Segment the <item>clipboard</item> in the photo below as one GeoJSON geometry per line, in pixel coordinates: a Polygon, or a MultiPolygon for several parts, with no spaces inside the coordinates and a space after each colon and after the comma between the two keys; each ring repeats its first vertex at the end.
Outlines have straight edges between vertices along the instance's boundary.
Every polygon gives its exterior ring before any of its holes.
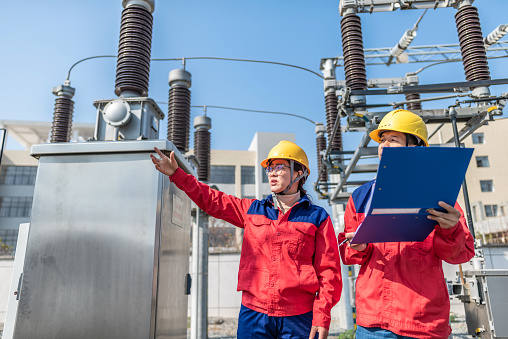
{"type": "Polygon", "coordinates": [[[440,147],[396,147],[394,148],[384,148],[378,169],[376,181],[373,188],[370,205],[367,210],[365,219],[358,228],[350,244],[414,241],[423,241],[434,229],[436,222],[427,218],[426,210],[430,208],[445,211],[437,203],[442,200],[453,207],[463,182],[474,149],[470,148],[440,147]]]}

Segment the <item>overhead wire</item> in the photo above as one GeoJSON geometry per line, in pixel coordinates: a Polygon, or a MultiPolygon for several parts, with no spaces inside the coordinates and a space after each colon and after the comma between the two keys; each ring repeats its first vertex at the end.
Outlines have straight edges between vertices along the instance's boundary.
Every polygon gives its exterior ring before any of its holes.
{"type": "MultiPolygon", "coordinates": [[[[198,108],[204,108],[206,113],[206,108],[213,108],[231,110],[249,112],[257,113],[270,114],[275,114],[291,116],[305,120],[315,125],[318,125],[318,123],[310,119],[300,115],[292,113],[285,112],[271,111],[259,110],[240,108],[236,108],[223,106],[207,105],[192,105],[189,107],[198,108]]],[[[167,104],[167,102],[156,101],[158,102],[156,103],[163,104],[167,104]]]]}
{"type": "MultiPolygon", "coordinates": [[[[263,60],[245,59],[232,58],[216,57],[182,57],[180,58],[153,58],[149,60],[154,61],[181,61],[185,62],[185,60],[218,60],[231,61],[244,62],[261,63],[278,65],[288,67],[294,68],[306,71],[318,76],[322,79],[325,78],[320,74],[307,68],[299,66],[286,63],[270,61],[263,60]]],[[[67,74],[66,80],[69,81],[71,72],[74,67],[80,63],[92,59],[118,57],[115,55],[99,55],[85,58],[78,61],[71,66],[67,74]]]]}

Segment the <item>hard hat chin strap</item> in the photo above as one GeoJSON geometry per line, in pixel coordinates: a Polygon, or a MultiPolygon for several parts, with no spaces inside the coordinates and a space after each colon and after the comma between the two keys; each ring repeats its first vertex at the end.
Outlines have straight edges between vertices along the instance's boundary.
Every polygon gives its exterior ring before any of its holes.
{"type": "MultiPolygon", "coordinates": [[[[290,182],[288,186],[282,191],[278,193],[274,193],[277,195],[285,195],[290,188],[291,188],[293,184],[297,182],[304,177],[307,177],[308,173],[307,169],[305,167],[303,170],[303,174],[299,176],[290,182]]],[[[294,170],[294,160],[289,160],[290,162],[290,178],[294,177],[293,176],[294,170]]]]}

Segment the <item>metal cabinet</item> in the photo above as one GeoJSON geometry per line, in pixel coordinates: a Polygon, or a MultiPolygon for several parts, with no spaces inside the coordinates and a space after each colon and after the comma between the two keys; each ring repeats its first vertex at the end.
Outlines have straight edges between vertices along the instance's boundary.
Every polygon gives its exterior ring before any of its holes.
{"type": "Polygon", "coordinates": [[[19,304],[13,338],[83,339],[88,338],[128,339],[151,338],[187,338],[187,280],[189,258],[191,201],[165,176],[155,170],[149,156],[155,146],[164,151],[174,150],[181,167],[189,173],[194,174],[193,169],[170,142],[163,140],[142,141],[71,143],[34,145],[31,152],[39,161],[24,268],[19,294],[19,304]]]}

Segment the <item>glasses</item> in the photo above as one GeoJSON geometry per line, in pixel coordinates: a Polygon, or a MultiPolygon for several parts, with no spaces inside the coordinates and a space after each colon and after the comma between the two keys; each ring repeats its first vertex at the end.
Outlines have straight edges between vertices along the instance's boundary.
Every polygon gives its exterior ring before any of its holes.
{"type": "Polygon", "coordinates": [[[281,175],[284,168],[285,167],[289,168],[289,166],[282,164],[278,164],[274,166],[267,166],[265,169],[266,174],[267,176],[274,175],[281,175]]]}

